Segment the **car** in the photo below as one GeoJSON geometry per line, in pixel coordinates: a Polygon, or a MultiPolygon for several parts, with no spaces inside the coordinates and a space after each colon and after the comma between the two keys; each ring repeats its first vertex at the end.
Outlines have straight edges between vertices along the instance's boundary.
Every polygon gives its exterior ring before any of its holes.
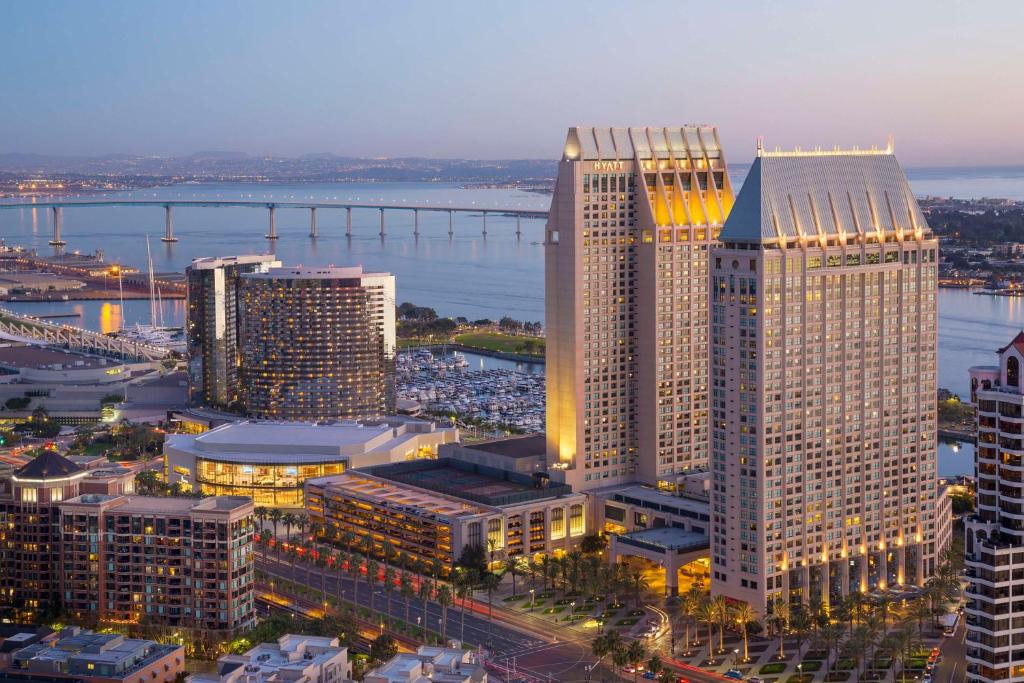
{"type": "Polygon", "coordinates": [[[676,683],[689,683],[691,682],[687,679],[683,677],[678,677],[676,681],[676,683]]]}
{"type": "Polygon", "coordinates": [[[653,680],[655,679],[655,675],[652,671],[648,671],[643,674],[643,678],[649,680],[653,680]]]}
{"type": "Polygon", "coordinates": [[[763,683],[763,679],[760,677],[754,676],[747,679],[747,683],[763,683]]]}
{"type": "Polygon", "coordinates": [[[736,669],[730,669],[722,675],[735,680],[743,680],[743,673],[736,669]]]}

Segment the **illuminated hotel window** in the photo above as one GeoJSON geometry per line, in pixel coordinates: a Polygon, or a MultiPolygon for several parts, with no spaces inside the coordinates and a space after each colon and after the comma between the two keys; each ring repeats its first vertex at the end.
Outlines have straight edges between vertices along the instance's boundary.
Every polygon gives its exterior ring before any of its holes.
{"type": "Polygon", "coordinates": [[[38,499],[38,494],[36,489],[30,488],[21,488],[21,500],[24,502],[36,502],[38,499]]]}
{"type": "Polygon", "coordinates": [[[578,536],[584,534],[585,528],[583,510],[583,506],[579,504],[575,504],[570,507],[570,532],[571,536],[578,536]]]}
{"type": "Polygon", "coordinates": [[[564,508],[559,507],[552,510],[551,519],[551,539],[554,540],[565,539],[565,533],[564,508]]]}
{"type": "Polygon", "coordinates": [[[487,536],[488,550],[497,550],[504,548],[503,528],[502,519],[492,519],[488,521],[488,532],[487,536]]]}

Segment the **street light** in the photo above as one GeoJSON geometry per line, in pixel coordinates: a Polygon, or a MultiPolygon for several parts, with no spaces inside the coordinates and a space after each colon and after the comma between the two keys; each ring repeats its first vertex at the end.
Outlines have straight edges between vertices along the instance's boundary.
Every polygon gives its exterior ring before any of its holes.
{"type": "Polygon", "coordinates": [[[533,611],[535,603],[535,589],[531,588],[529,591],[531,598],[530,610],[533,611]]]}
{"type": "Polygon", "coordinates": [[[570,602],[571,611],[570,616],[570,624],[573,620],[574,616],[574,608],[576,603],[577,602],[574,601],[570,602]]]}

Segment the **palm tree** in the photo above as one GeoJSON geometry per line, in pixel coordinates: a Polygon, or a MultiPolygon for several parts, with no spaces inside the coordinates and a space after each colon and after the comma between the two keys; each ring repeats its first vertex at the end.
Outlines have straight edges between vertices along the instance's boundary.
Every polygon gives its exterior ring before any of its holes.
{"type": "Polygon", "coordinates": [[[427,603],[433,592],[433,587],[429,579],[423,578],[420,582],[418,593],[419,596],[422,601],[422,607],[423,625],[427,632],[429,632],[429,628],[427,622],[427,603]]]}
{"type": "Polygon", "coordinates": [[[522,575],[524,568],[524,559],[520,556],[511,556],[506,559],[504,563],[503,572],[511,575],[512,579],[513,597],[517,597],[516,580],[517,575],[522,575]]]}
{"type": "Polygon", "coordinates": [[[863,619],[866,613],[866,608],[868,604],[868,600],[864,593],[858,590],[850,594],[848,598],[851,605],[851,612],[855,622],[859,625],[863,619]]]}
{"type": "Polygon", "coordinates": [[[415,589],[413,583],[407,574],[403,572],[400,578],[400,582],[399,591],[405,603],[405,620],[407,624],[410,623],[410,609],[412,600],[415,598],[415,589]]]}
{"type": "Polygon", "coordinates": [[[713,661],[714,657],[713,628],[718,619],[717,609],[709,598],[701,601],[697,611],[697,618],[707,627],[707,641],[709,645],[709,658],[713,661]]]}
{"type": "Polygon", "coordinates": [[[629,575],[630,587],[633,593],[634,603],[634,608],[639,608],[641,593],[649,589],[650,585],[647,579],[641,571],[636,571],[629,575]]]}
{"type": "MultiPolygon", "coordinates": [[[[642,662],[646,655],[646,651],[642,643],[638,640],[634,640],[625,648],[627,662],[635,667],[642,662]]],[[[634,683],[636,682],[638,673],[637,668],[634,668],[634,683]]]]}
{"type": "Polygon", "coordinates": [[[653,676],[657,677],[665,668],[659,655],[653,654],[647,663],[647,670],[651,672],[653,676]]]}
{"type": "Polygon", "coordinates": [[[933,613],[932,607],[923,596],[916,599],[910,607],[908,616],[917,621],[917,636],[920,640],[923,636],[923,624],[925,620],[930,619],[933,613]]]}
{"type": "Polygon", "coordinates": [[[914,633],[912,629],[899,629],[889,634],[885,639],[882,646],[887,654],[895,659],[898,659],[900,664],[900,677],[901,683],[905,683],[905,678],[906,664],[909,659],[920,647],[920,642],[914,633]]]}
{"type": "Polygon", "coordinates": [[[455,594],[461,600],[460,615],[461,622],[460,627],[460,640],[464,640],[464,635],[466,608],[466,601],[472,598],[472,592],[475,581],[471,571],[468,571],[463,568],[457,568],[453,583],[455,587],[455,594]]]}
{"type": "Polygon", "coordinates": [[[787,626],[789,631],[796,636],[797,643],[796,646],[797,650],[801,649],[809,634],[814,630],[814,636],[816,639],[818,633],[816,623],[812,619],[806,606],[802,605],[792,610],[787,626]]]}
{"type": "Polygon", "coordinates": [[[724,595],[719,595],[712,598],[711,603],[715,612],[717,622],[719,629],[719,652],[724,652],[724,628],[729,619],[729,604],[724,595]]]}
{"type": "Polygon", "coordinates": [[[832,670],[831,662],[833,652],[838,653],[838,649],[842,642],[845,629],[841,624],[835,623],[828,623],[820,628],[815,638],[822,643],[826,652],[826,673],[831,674],[832,670]]]}
{"type": "Polygon", "coordinates": [[[276,508],[272,508],[269,510],[268,517],[272,523],[275,542],[275,545],[278,549],[279,554],[280,552],[280,547],[277,539],[278,533],[278,523],[283,519],[283,515],[280,509],[276,508]]]}
{"type": "Polygon", "coordinates": [[[554,560],[550,555],[543,555],[540,562],[543,581],[542,589],[547,590],[548,580],[552,575],[552,571],[554,560]]]}
{"type": "Polygon", "coordinates": [[[696,586],[692,586],[690,590],[682,596],[679,606],[679,612],[684,621],[685,633],[685,645],[684,654],[689,654],[692,643],[690,636],[691,624],[697,613],[702,595],[696,586]]]}
{"type": "Polygon", "coordinates": [[[493,619],[492,608],[493,610],[493,592],[498,585],[500,580],[495,574],[488,572],[481,577],[480,584],[480,588],[486,591],[488,600],[488,636],[490,640],[492,631],[493,619]]]}
{"type": "Polygon", "coordinates": [[[592,643],[592,654],[600,659],[623,648],[623,642],[621,636],[618,631],[610,630],[610,631],[596,637],[592,643]]]}
{"type": "Polygon", "coordinates": [[[784,648],[784,640],[785,632],[788,626],[790,612],[788,603],[781,599],[776,599],[773,604],[771,613],[768,618],[768,624],[770,628],[779,638],[779,653],[777,658],[780,660],[785,659],[784,648]]]}
{"type": "Polygon", "coordinates": [[[395,570],[390,566],[386,566],[384,572],[384,588],[386,595],[386,606],[387,622],[390,624],[392,620],[391,617],[391,610],[392,594],[395,588],[396,574],[395,570]]]}
{"type": "Polygon", "coordinates": [[[862,666],[870,650],[874,648],[877,642],[877,636],[869,626],[865,625],[855,627],[846,641],[846,652],[856,660],[856,670],[853,676],[853,680],[859,680],[862,666]]]}
{"type": "Polygon", "coordinates": [[[369,600],[369,607],[371,612],[376,611],[374,607],[375,597],[375,592],[374,587],[378,578],[379,568],[379,564],[371,558],[367,560],[366,565],[367,574],[366,575],[366,579],[370,593],[369,600]]]}
{"type": "Polygon", "coordinates": [[[290,539],[291,528],[297,524],[299,519],[298,515],[289,512],[281,515],[281,522],[285,525],[286,539],[290,539]]]}
{"type": "Polygon", "coordinates": [[[734,620],[741,632],[743,643],[743,662],[749,661],[748,640],[748,626],[756,622],[756,613],[748,603],[739,603],[732,608],[732,619],[734,620]]]}
{"type": "Polygon", "coordinates": [[[446,585],[441,585],[436,592],[436,599],[442,610],[441,623],[441,639],[442,643],[446,642],[447,614],[448,609],[452,602],[452,591],[450,587],[446,585]]]}
{"type": "Polygon", "coordinates": [[[357,609],[360,605],[359,596],[360,571],[364,561],[363,557],[357,553],[354,553],[351,557],[349,568],[353,578],[353,597],[354,605],[357,609]]]}

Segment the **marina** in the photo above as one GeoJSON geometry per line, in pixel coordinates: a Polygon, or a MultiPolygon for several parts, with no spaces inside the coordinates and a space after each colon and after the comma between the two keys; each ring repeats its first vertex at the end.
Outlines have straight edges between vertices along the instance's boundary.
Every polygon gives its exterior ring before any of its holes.
{"type": "Polygon", "coordinates": [[[527,433],[541,432],[544,428],[545,410],[545,386],[543,373],[534,374],[507,368],[474,369],[464,353],[435,353],[425,348],[399,353],[396,362],[397,397],[401,401],[414,401],[429,413],[441,413],[496,424],[527,433]]]}

